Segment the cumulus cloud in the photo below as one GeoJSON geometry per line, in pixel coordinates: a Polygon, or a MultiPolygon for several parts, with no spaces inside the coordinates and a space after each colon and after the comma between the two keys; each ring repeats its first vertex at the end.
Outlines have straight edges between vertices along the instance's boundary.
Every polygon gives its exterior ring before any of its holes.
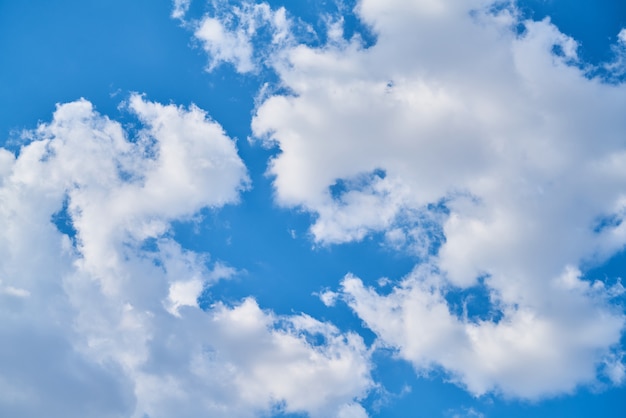
{"type": "Polygon", "coordinates": [[[232,64],[238,73],[246,73],[258,71],[264,60],[268,58],[270,54],[266,53],[261,54],[260,50],[253,47],[254,43],[263,42],[271,53],[277,51],[289,43],[291,38],[290,22],[286,17],[286,12],[283,7],[273,11],[267,3],[257,4],[243,2],[237,6],[228,7],[218,2],[220,4],[215,15],[207,15],[198,22],[192,23],[196,28],[194,34],[210,58],[208,71],[212,70],[222,63],[232,64]],[[270,32],[269,39],[264,39],[264,32],[270,32]]]}
{"type": "Polygon", "coordinates": [[[265,93],[252,120],[253,136],[280,151],[269,163],[268,172],[273,178],[276,201],[283,206],[301,208],[317,215],[311,230],[317,243],[328,244],[357,241],[374,232],[383,232],[391,247],[409,249],[434,268],[432,273],[412,273],[388,296],[377,295],[354,278],[343,281],[345,299],[385,343],[393,346],[420,371],[441,366],[459,383],[478,395],[493,390],[512,396],[535,398],[573,390],[577,385],[593,381],[602,362],[619,343],[625,315],[610,302],[610,288],[583,282],[580,271],[585,265],[598,264],[624,247],[626,239],[624,186],[626,182],[624,136],[626,129],[626,85],[617,81],[623,69],[620,56],[624,35],[619,34],[615,61],[604,66],[610,76],[593,78],[593,67],[578,58],[576,40],[562,33],[550,20],[525,20],[512,2],[359,0],[354,13],[376,34],[376,44],[366,48],[358,37],[340,40],[338,25],[330,26],[329,43],[320,47],[295,42],[285,45],[265,62],[273,67],[286,94],[265,93]],[[475,321],[454,316],[445,295],[452,291],[484,287],[503,319],[475,321]]]}
{"type": "Polygon", "coordinates": [[[24,135],[31,140],[16,155],[0,148],[0,224],[4,231],[0,239],[0,370],[0,411],[2,416],[99,417],[252,417],[279,411],[308,413],[312,416],[343,416],[345,410],[358,410],[358,400],[371,387],[369,353],[358,335],[340,333],[335,327],[304,315],[279,316],[261,309],[252,298],[229,306],[217,301],[205,311],[198,308],[197,298],[204,287],[236,274],[236,269],[184,248],[168,234],[172,221],[190,219],[202,208],[218,208],[238,201],[240,192],[249,186],[247,171],[232,140],[201,108],[157,104],[133,93],[124,107],[139,120],[139,127],[132,134],[119,123],[99,114],[86,99],[58,105],[51,121],[24,135]]]}
{"type": "MultiPolygon", "coordinates": [[[[581,280],[577,271],[569,270],[554,280],[547,280],[539,295],[533,301],[516,306],[502,305],[502,317],[479,319],[453,313],[446,297],[447,290],[445,281],[432,269],[421,266],[384,297],[355,277],[347,276],[342,283],[343,296],[351,307],[381,339],[384,344],[397,348],[400,356],[410,361],[420,374],[442,367],[449,375],[450,380],[463,386],[476,395],[494,392],[510,396],[534,399],[565,392],[572,392],[580,382],[594,382],[599,362],[612,359],[610,348],[619,340],[625,318],[607,304],[604,292],[595,290],[592,285],[581,280]]],[[[608,377],[618,382],[619,368],[611,365],[608,377]]]]}

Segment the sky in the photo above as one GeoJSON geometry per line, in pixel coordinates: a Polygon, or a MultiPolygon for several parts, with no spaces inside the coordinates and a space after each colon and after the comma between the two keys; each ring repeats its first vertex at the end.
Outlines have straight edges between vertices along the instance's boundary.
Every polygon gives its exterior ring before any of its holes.
{"type": "Polygon", "coordinates": [[[126,418],[269,417],[314,418],[437,417],[452,418],[589,416],[621,418],[626,410],[626,290],[623,283],[626,253],[626,4],[615,0],[288,0],[254,1],[204,0],[0,1],[0,336],[0,417],[126,418]]]}

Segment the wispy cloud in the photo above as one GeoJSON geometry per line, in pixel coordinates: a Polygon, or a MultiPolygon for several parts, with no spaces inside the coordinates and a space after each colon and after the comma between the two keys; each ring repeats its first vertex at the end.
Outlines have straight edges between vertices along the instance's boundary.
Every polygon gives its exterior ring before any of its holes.
{"type": "Polygon", "coordinates": [[[232,64],[238,73],[246,73],[257,72],[272,55],[289,44],[292,39],[291,27],[291,21],[287,19],[285,8],[272,9],[267,3],[254,4],[249,2],[243,2],[236,6],[216,3],[216,14],[204,16],[199,22],[190,23],[196,27],[194,34],[195,38],[200,41],[210,60],[207,71],[211,71],[221,64],[226,63],[232,64]],[[263,49],[256,47],[260,42],[264,45],[263,49]]]}

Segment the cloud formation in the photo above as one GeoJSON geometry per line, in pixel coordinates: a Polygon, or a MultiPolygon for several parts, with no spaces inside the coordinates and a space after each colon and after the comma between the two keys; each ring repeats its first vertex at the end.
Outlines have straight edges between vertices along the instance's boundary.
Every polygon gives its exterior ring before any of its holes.
{"type": "Polygon", "coordinates": [[[134,130],[127,130],[119,123],[99,114],[86,99],[58,105],[52,120],[27,133],[28,141],[16,155],[0,148],[0,222],[4,232],[0,238],[0,340],[0,409],[2,416],[99,417],[252,417],[276,411],[305,412],[313,416],[346,416],[347,411],[364,412],[357,402],[371,386],[369,354],[361,338],[304,315],[279,316],[261,309],[252,297],[230,306],[217,301],[204,311],[198,307],[197,298],[204,287],[233,275],[233,268],[181,247],[169,234],[171,221],[190,219],[202,208],[218,208],[238,201],[240,192],[249,186],[247,171],[231,138],[202,110],[193,105],[188,108],[151,102],[134,93],[124,106],[140,123],[134,130]]]}
{"type": "MultiPolygon", "coordinates": [[[[238,73],[244,73],[257,72],[265,60],[269,59],[273,53],[280,50],[291,41],[290,23],[286,17],[286,12],[283,7],[273,11],[267,3],[255,4],[244,2],[239,5],[226,8],[219,2],[215,5],[217,14],[204,16],[201,20],[190,24],[195,30],[194,35],[201,43],[202,47],[211,59],[207,70],[211,71],[220,64],[227,63],[233,65],[238,73]],[[256,49],[253,45],[259,42],[264,42],[266,46],[263,50],[256,49]],[[269,33],[269,39],[262,39],[265,32],[269,33]]],[[[181,18],[185,14],[181,12],[177,14],[181,18]]]]}
{"type": "Polygon", "coordinates": [[[525,20],[513,3],[484,0],[360,0],[353,12],[377,38],[367,47],[359,34],[346,38],[342,16],[327,16],[326,44],[303,42],[299,27],[284,8],[272,9],[268,4],[212,2],[213,13],[186,23],[190,0],[174,0],[172,16],[188,26],[209,57],[208,71],[226,62],[242,74],[271,68],[278,77],[278,85],[264,84],[251,125],[255,139],[280,151],[268,164],[278,205],[306,210],[316,216],[310,232],[318,245],[336,245],[380,234],[391,249],[412,253],[418,261],[410,273],[396,281],[381,279],[376,288],[347,273],[336,290],[320,293],[324,304],[346,303],[378,337],[370,348],[359,335],[303,314],[278,315],[261,307],[251,296],[231,305],[217,299],[202,311],[196,299],[208,286],[237,274],[237,268],[185,248],[171,236],[171,223],[193,219],[200,211],[237,203],[251,183],[234,141],[201,108],[157,104],[135,93],[122,106],[137,122],[127,127],[102,115],[85,99],[58,105],[51,121],[25,133],[26,144],[16,153],[0,148],[0,341],[0,408],[0,415],[15,417],[250,417],[299,412],[314,417],[367,418],[361,402],[378,384],[372,379],[372,349],[389,347],[423,376],[436,369],[473,394],[497,393],[509,397],[536,399],[568,392],[601,379],[619,385],[625,380],[624,347],[619,346],[626,319],[622,305],[614,302],[626,293],[620,282],[583,277],[583,271],[622,250],[626,241],[626,180],[624,55],[626,30],[619,31],[614,60],[594,67],[577,59],[577,42],[548,21],[525,20]],[[485,313],[469,310],[474,292],[486,294],[485,313]]]}
{"type": "Polygon", "coordinates": [[[582,279],[581,269],[601,263],[624,247],[626,239],[624,187],[626,183],[624,136],[626,132],[626,85],[618,81],[623,72],[623,32],[619,36],[615,60],[600,66],[609,73],[592,77],[597,68],[578,60],[577,43],[548,20],[526,20],[513,2],[364,0],[358,2],[354,12],[376,35],[376,44],[366,48],[358,35],[344,40],[334,24],[328,43],[319,47],[293,41],[266,61],[279,75],[280,93],[266,92],[252,121],[253,136],[281,151],[268,163],[279,205],[300,208],[317,215],[311,230],[317,243],[332,244],[361,240],[368,234],[383,232],[391,247],[411,251],[423,261],[385,297],[364,285],[359,279],[348,275],[342,285],[344,299],[386,345],[395,347],[420,373],[439,366],[475,395],[495,391],[510,396],[534,399],[574,390],[578,385],[594,382],[600,372],[621,383],[623,374],[609,372],[622,369],[618,346],[625,322],[624,312],[610,300],[621,287],[582,279]],[[498,318],[459,317],[448,300],[453,293],[483,287],[498,318]]]}

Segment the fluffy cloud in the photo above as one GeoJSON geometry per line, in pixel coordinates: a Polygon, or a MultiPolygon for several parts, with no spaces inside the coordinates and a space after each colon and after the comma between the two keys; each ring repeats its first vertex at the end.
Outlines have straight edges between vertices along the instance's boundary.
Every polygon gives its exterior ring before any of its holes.
{"type": "Polygon", "coordinates": [[[359,335],[340,333],[335,327],[304,315],[280,316],[262,310],[252,298],[231,306],[216,302],[204,312],[197,307],[197,295],[212,282],[232,276],[236,270],[218,261],[211,266],[208,255],[188,251],[168,235],[171,221],[189,219],[202,208],[217,208],[237,201],[250,182],[233,140],[197,106],[186,108],[149,102],[139,95],[132,95],[125,105],[141,124],[132,136],[119,123],[97,113],[86,99],[58,106],[51,121],[26,134],[30,141],[15,155],[0,148],[0,223],[4,232],[0,238],[0,340],[0,409],[2,416],[99,417],[253,417],[274,411],[305,412],[313,416],[344,416],[347,410],[359,410],[358,399],[371,388],[369,354],[359,335]]]}
{"type": "MultiPolygon", "coordinates": [[[[318,216],[311,230],[317,242],[328,244],[359,240],[373,232],[383,232],[393,248],[407,248],[434,266],[431,273],[410,274],[389,296],[380,296],[354,278],[344,280],[344,298],[385,343],[393,346],[420,371],[439,365],[476,395],[493,390],[531,399],[571,390],[581,383],[594,381],[599,367],[618,345],[625,320],[622,310],[611,306],[608,286],[581,281],[579,268],[599,263],[623,248],[626,239],[624,187],[626,183],[624,136],[626,129],[626,85],[616,81],[623,72],[623,31],[619,36],[615,61],[601,66],[608,74],[592,77],[598,69],[577,59],[577,43],[548,21],[523,20],[514,3],[489,1],[361,0],[354,12],[377,36],[376,44],[366,49],[358,36],[346,40],[330,34],[331,43],[318,47],[291,42],[266,61],[279,75],[281,94],[266,93],[252,121],[253,136],[281,151],[268,165],[279,205],[302,208],[318,216]],[[446,294],[478,286],[485,287],[492,305],[502,312],[502,320],[476,320],[453,315],[446,294]]],[[[621,370],[619,361],[611,370],[621,370]]]]}
{"type": "MultiPolygon", "coordinates": [[[[228,8],[218,7],[216,16],[207,15],[198,22],[188,23],[195,28],[195,38],[201,42],[203,48],[210,58],[209,72],[222,63],[231,63],[239,73],[247,73],[257,71],[264,60],[269,58],[269,52],[276,52],[289,43],[291,39],[290,32],[290,23],[287,19],[285,8],[280,8],[274,12],[267,4],[253,4],[244,2],[239,6],[228,8]],[[257,43],[265,41],[268,50],[259,55],[260,50],[253,48],[253,43],[257,43]],[[263,40],[263,34],[267,30],[270,34],[270,39],[263,40]]],[[[175,11],[179,9],[175,7],[175,11]]]]}
{"type": "MultiPolygon", "coordinates": [[[[555,280],[548,281],[543,288],[543,298],[539,295],[532,301],[515,306],[503,304],[500,320],[490,317],[484,319],[470,318],[452,313],[446,295],[446,283],[437,273],[422,265],[387,295],[382,296],[374,289],[365,287],[360,279],[348,275],[342,283],[342,291],[349,305],[387,345],[397,348],[400,356],[410,361],[419,373],[426,373],[441,366],[449,375],[451,380],[463,386],[477,396],[490,392],[532,399],[574,390],[579,383],[594,381],[597,371],[597,364],[600,360],[610,361],[612,355],[608,349],[619,340],[625,318],[616,310],[608,307],[604,286],[599,283],[591,284],[580,280],[578,271],[568,270],[555,280]]],[[[610,378],[620,384],[621,378],[611,370],[607,370],[610,378]]],[[[610,367],[620,367],[613,360],[610,367]]]]}

